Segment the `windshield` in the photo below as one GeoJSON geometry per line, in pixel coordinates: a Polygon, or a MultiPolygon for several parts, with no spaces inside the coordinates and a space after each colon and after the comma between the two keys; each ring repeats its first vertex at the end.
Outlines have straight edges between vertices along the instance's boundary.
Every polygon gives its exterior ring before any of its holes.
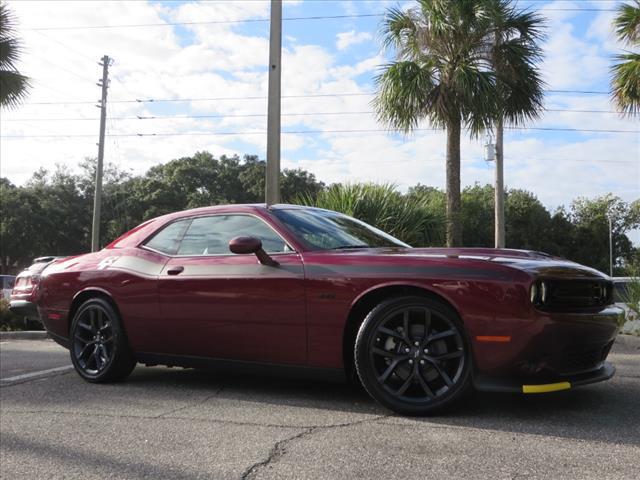
{"type": "Polygon", "coordinates": [[[398,247],[409,248],[410,246],[391,236],[361,221],[336,212],[312,209],[275,209],[271,212],[297,237],[311,249],[320,250],[389,247],[398,247]]]}

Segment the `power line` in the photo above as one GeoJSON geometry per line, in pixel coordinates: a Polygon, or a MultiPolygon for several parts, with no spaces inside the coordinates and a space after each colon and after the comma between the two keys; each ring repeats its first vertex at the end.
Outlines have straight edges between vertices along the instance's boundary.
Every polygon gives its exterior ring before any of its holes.
{"type": "MultiPolygon", "coordinates": [[[[237,97],[204,97],[182,98],[158,98],[115,100],[110,101],[110,103],[153,103],[176,102],[194,102],[217,101],[244,100],[263,100],[268,98],[265,96],[239,96],[237,97]]],[[[352,93],[338,93],[316,94],[282,95],[282,98],[310,98],[333,97],[368,96],[372,96],[376,94],[372,92],[354,92],[352,93]]],[[[24,105],[49,105],[94,104],[96,101],[59,101],[57,102],[35,102],[27,103],[24,105]]],[[[609,95],[609,92],[603,91],[573,90],[545,90],[549,93],[595,94],[600,95],[609,95]]]]}
{"type": "Polygon", "coordinates": [[[34,30],[37,34],[42,36],[48,40],[48,41],[52,41],[64,47],[73,53],[84,58],[85,59],[91,62],[95,62],[95,59],[88,56],[80,52],[74,48],[63,42],[50,36],[45,34],[38,30],[34,30]]]}
{"type": "MultiPolygon", "coordinates": [[[[104,29],[127,28],[162,27],[197,25],[216,25],[229,24],[252,23],[264,23],[269,22],[269,18],[255,18],[251,19],[225,20],[209,20],[203,21],[181,22],[148,23],[134,24],[89,25],[59,26],[25,28],[24,31],[45,31],[78,30],[104,29]]],[[[291,17],[282,18],[283,21],[304,21],[327,20],[383,17],[386,13],[371,13],[369,14],[356,14],[291,17]]],[[[618,10],[607,8],[593,8],[561,7],[559,8],[546,8],[545,11],[564,11],[587,12],[614,12],[618,10]]]]}
{"type": "MultiPolygon", "coordinates": [[[[149,133],[123,133],[109,135],[112,137],[149,137],[172,136],[224,136],[247,135],[266,135],[267,131],[230,131],[226,132],[171,132],[149,133]]],[[[504,128],[511,130],[557,131],[568,132],[601,133],[640,134],[640,130],[593,129],[582,129],[551,127],[524,127],[512,126],[504,128]]],[[[296,134],[300,135],[311,134],[340,133],[400,133],[400,130],[374,129],[353,129],[351,130],[304,130],[282,131],[282,134],[296,134]]],[[[94,135],[84,134],[60,134],[58,135],[3,135],[0,138],[71,138],[94,137],[94,135]]],[[[444,131],[443,129],[433,128],[417,128],[412,131],[419,131],[440,132],[444,131]]]]}
{"type": "MultiPolygon", "coordinates": [[[[57,27],[46,27],[26,28],[25,31],[68,30],[95,29],[130,28],[151,27],[183,26],[188,25],[205,25],[228,24],[251,23],[265,23],[271,20],[268,18],[256,18],[252,19],[226,20],[210,20],[204,21],[182,22],[149,23],[143,24],[127,24],[105,25],[82,25],[57,27]]],[[[322,20],[329,19],[363,18],[380,17],[386,15],[383,13],[373,13],[371,14],[337,15],[325,16],[292,17],[288,17],[281,19],[285,21],[322,20]]]]}
{"type": "MultiPolygon", "coordinates": [[[[248,113],[246,114],[213,114],[191,115],[142,115],[114,117],[109,117],[114,120],[169,120],[192,119],[229,118],[242,118],[267,117],[266,113],[248,113]]],[[[375,114],[375,111],[359,111],[343,112],[314,112],[284,113],[281,115],[290,117],[299,116],[329,116],[358,115],[375,114]]],[[[37,118],[15,118],[5,119],[4,122],[39,121],[92,121],[96,120],[95,118],[79,117],[67,117],[45,118],[39,117],[37,118]]],[[[580,113],[597,114],[621,114],[624,112],[611,110],[593,110],[571,109],[544,109],[544,112],[580,113]]]]}
{"type": "Polygon", "coordinates": [[[83,80],[91,83],[95,83],[98,79],[90,79],[81,74],[80,74],[69,69],[64,67],[58,63],[53,62],[46,58],[36,54],[31,54],[40,59],[51,65],[56,68],[67,73],[83,80]]]}

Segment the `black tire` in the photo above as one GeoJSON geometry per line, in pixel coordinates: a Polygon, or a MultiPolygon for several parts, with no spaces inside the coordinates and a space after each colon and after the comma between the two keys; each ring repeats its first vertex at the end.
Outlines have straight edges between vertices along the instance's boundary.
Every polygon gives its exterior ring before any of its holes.
{"type": "Polygon", "coordinates": [[[455,311],[443,303],[419,296],[394,297],[376,306],[365,318],[356,337],[354,358],[357,372],[363,386],[374,399],[386,408],[404,415],[428,415],[440,411],[462,397],[469,390],[471,382],[472,356],[462,322],[455,311]]]}
{"type": "Polygon", "coordinates": [[[70,354],[73,365],[76,371],[84,380],[94,383],[104,383],[120,381],[128,376],[136,365],[136,360],[129,346],[118,314],[109,302],[102,298],[91,298],[81,305],[73,318],[70,333],[70,354]]]}

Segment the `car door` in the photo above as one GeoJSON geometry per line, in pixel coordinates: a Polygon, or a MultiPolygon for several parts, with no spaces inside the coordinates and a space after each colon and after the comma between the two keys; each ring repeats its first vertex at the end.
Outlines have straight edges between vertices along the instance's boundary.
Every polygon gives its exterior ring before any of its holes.
{"type": "Polygon", "coordinates": [[[193,218],[186,230],[176,253],[166,264],[159,277],[159,300],[164,328],[171,332],[173,340],[168,353],[193,356],[290,364],[306,364],[306,329],[304,275],[301,257],[261,218],[248,214],[221,214],[193,218]],[[236,236],[253,236],[261,239],[265,250],[278,262],[278,266],[262,265],[254,254],[238,255],[229,252],[228,242],[236,236]]]}

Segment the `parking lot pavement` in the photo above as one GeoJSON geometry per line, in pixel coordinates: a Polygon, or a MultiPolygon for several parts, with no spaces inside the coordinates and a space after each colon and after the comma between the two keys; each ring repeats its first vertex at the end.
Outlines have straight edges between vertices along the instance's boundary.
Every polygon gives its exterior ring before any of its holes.
{"type": "MultiPolygon", "coordinates": [[[[341,384],[279,378],[226,376],[190,370],[139,367],[125,383],[110,385],[88,385],[70,371],[0,386],[0,477],[10,479],[56,478],[189,479],[289,478],[293,479],[396,478],[478,478],[507,479],[560,478],[637,479],[640,454],[640,350],[637,343],[617,345],[610,358],[618,367],[617,375],[611,381],[579,389],[539,396],[475,394],[446,415],[426,418],[401,418],[380,407],[361,392],[341,384]]],[[[54,368],[69,362],[67,352],[46,341],[15,342],[1,342],[2,378],[15,374],[18,368],[54,368]],[[19,365],[32,356],[35,360],[25,367],[19,365]]]]}
{"type": "Polygon", "coordinates": [[[71,363],[68,351],[51,340],[4,340],[0,342],[0,384],[4,383],[25,381],[36,376],[41,376],[38,372],[53,370],[57,372],[69,371],[71,363]]]}

